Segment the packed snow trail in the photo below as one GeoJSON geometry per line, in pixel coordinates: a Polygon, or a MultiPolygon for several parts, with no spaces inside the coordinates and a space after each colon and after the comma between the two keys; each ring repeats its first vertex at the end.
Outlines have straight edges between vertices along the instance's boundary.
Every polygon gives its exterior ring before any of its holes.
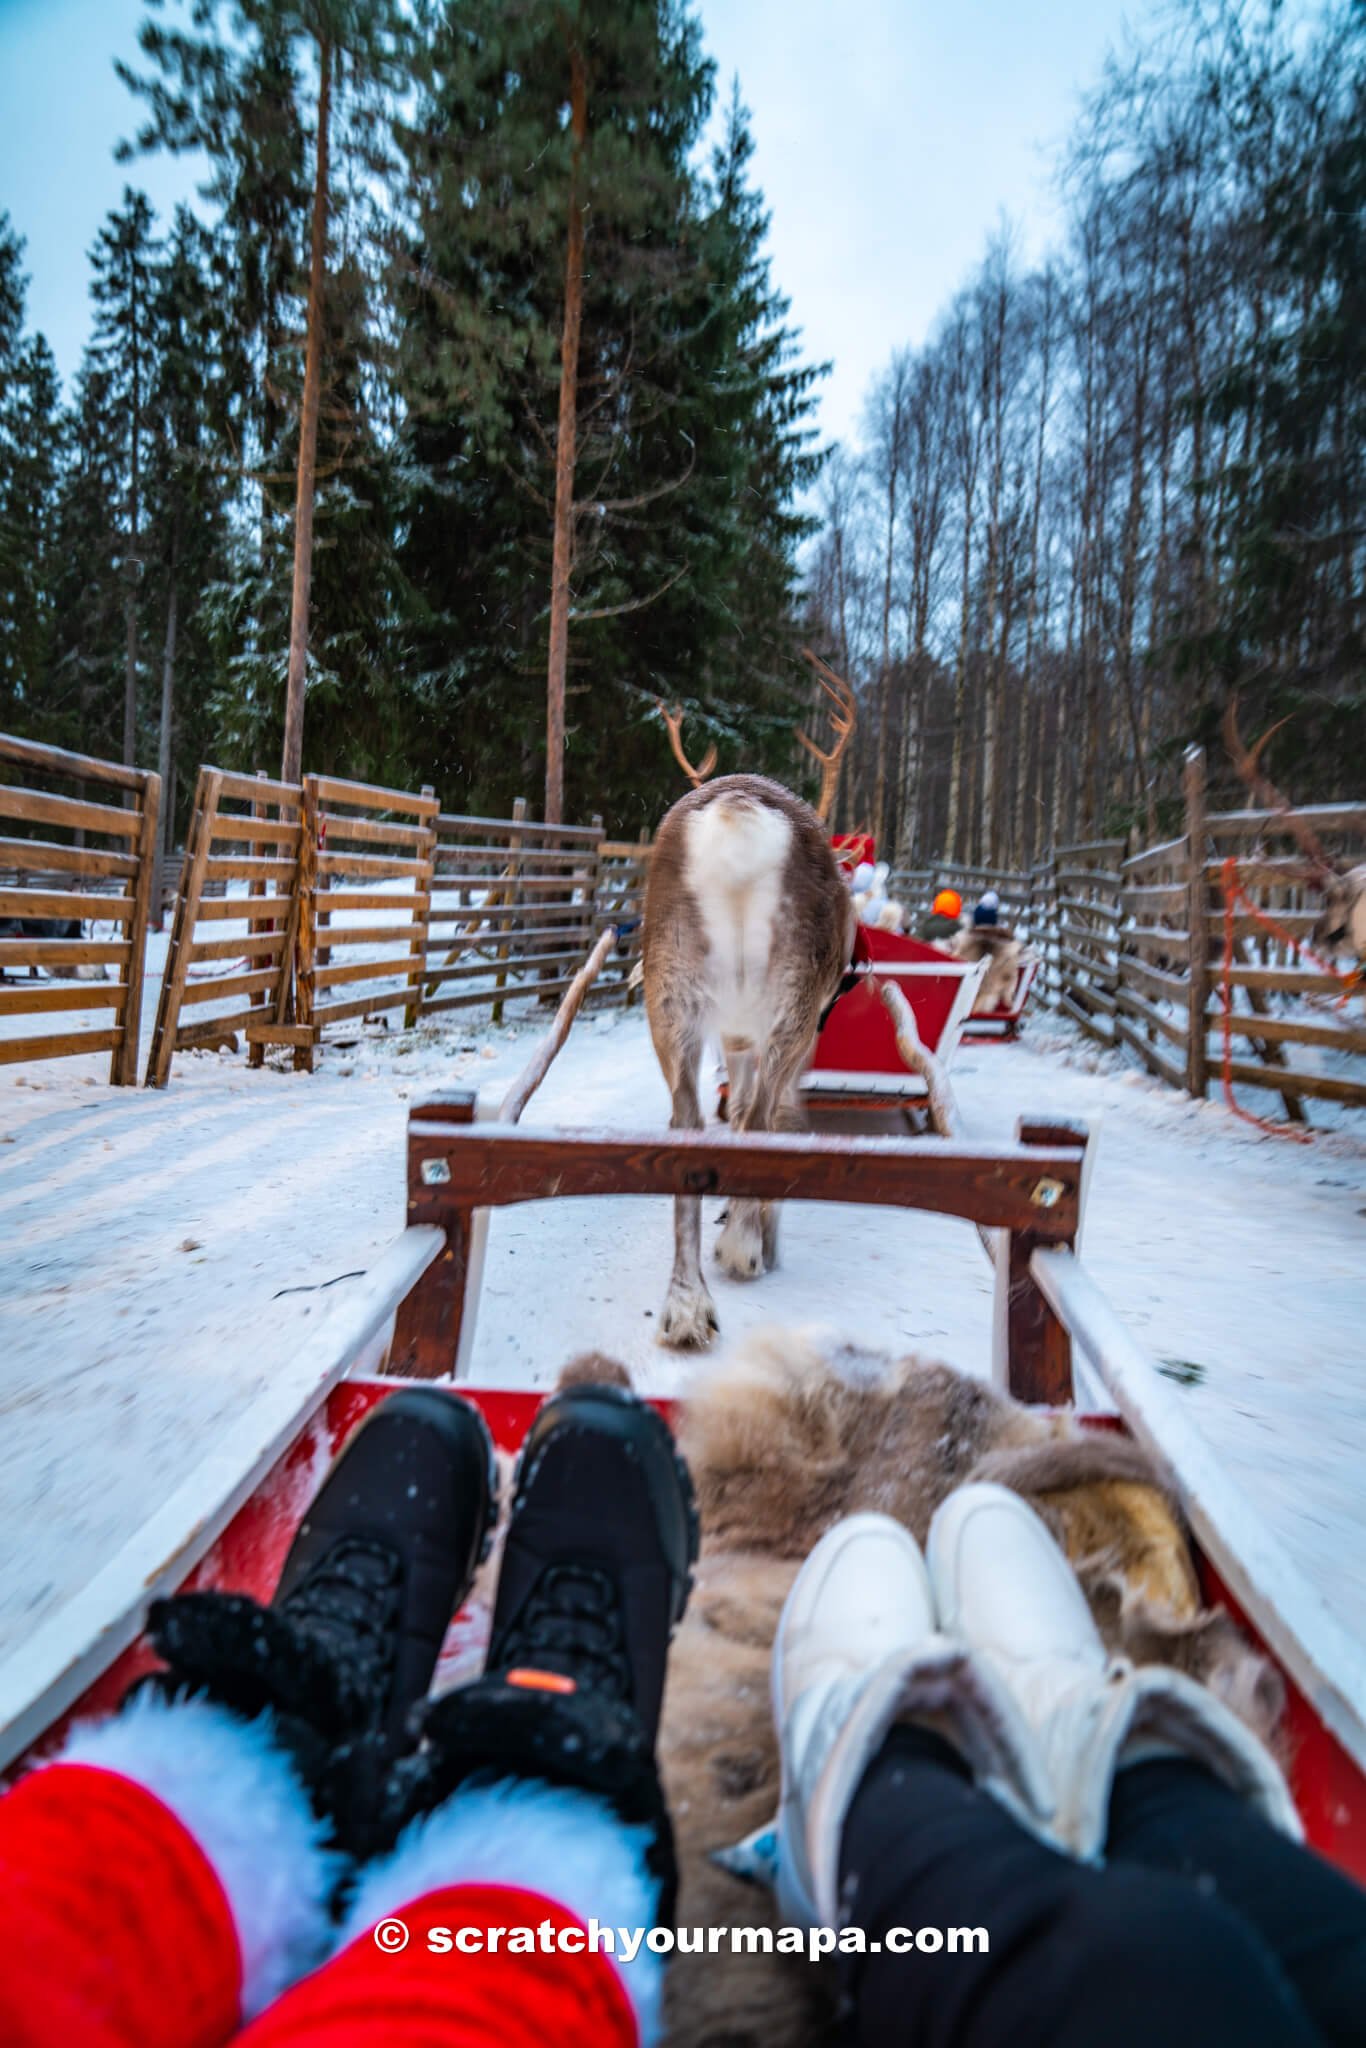
{"type": "MultiPolygon", "coordinates": [[[[288,1379],[301,1332],[403,1224],[405,1119],[410,1102],[437,1088],[504,1085],[530,1055],[540,1024],[500,1033],[465,1025],[366,1036],[352,1052],[327,1051],[318,1075],[248,1071],[239,1057],[181,1056],[165,1093],[109,1091],[96,1059],[0,1075],[0,1316],[0,1656],[91,1575],[266,1385],[288,1379]]],[[[1105,1071],[1074,1041],[1036,1029],[1020,1047],[965,1047],[953,1072],[959,1106],[973,1138],[1009,1139],[1020,1114],[1046,1112],[1103,1125],[1086,1226],[1085,1257],[1135,1335],[1182,1385],[1182,1397],[1267,1520],[1359,1637],[1366,1641],[1366,1391],[1361,1378],[1366,1140],[1342,1131],[1303,1147],[1280,1143],[1128,1072],[1105,1071]]],[[[476,1333],[475,1375],[514,1385],[548,1385],[575,1351],[596,1347],[622,1357],[649,1388],[678,1387],[693,1368],[652,1341],[673,1247],[669,1202],[620,1198],[522,1206],[494,1217],[476,1333]]],[[[726,1345],[757,1324],[820,1322],[854,1343],[939,1357],[969,1372],[988,1370],[991,1276],[974,1229],[953,1219],[794,1203],[784,1211],[780,1271],[744,1286],[707,1267],[726,1345]]],[[[668,1104],[641,1015],[584,1018],[525,1118],[528,1125],[661,1129],[668,1104]]]]}

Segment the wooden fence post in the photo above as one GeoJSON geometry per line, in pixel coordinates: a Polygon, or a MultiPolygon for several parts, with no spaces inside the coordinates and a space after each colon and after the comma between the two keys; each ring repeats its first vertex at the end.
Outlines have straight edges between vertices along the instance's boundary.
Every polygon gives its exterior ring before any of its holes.
{"type": "Polygon", "coordinates": [[[1207,908],[1209,895],[1205,877],[1206,845],[1206,766],[1203,748],[1192,746],[1185,751],[1183,777],[1186,836],[1187,886],[1187,924],[1189,936],[1186,1089],[1191,1096],[1203,1098],[1207,1092],[1207,1014],[1210,986],[1207,908]]]}
{"type": "Polygon", "coordinates": [[[590,826],[600,834],[592,848],[592,864],[587,887],[586,922],[588,927],[584,947],[584,958],[586,962],[598,940],[599,930],[597,919],[599,891],[601,886],[604,869],[602,852],[603,836],[603,815],[594,813],[590,820],[590,826]]]}
{"type": "MultiPolygon", "coordinates": [[[[425,903],[414,902],[414,931],[411,948],[413,963],[408,976],[408,986],[416,990],[414,999],[405,1007],[404,1028],[411,1029],[420,1017],[426,992],[424,973],[426,948],[430,922],[434,872],[438,832],[434,819],[427,830],[419,858],[425,862],[425,871],[417,877],[419,898],[425,897],[425,903]]],[[[434,785],[423,784],[419,794],[425,799],[435,798],[434,785]]]]}
{"type": "MultiPolygon", "coordinates": [[[[499,963],[506,963],[522,902],[521,875],[523,840],[521,834],[512,834],[509,840],[509,857],[506,882],[501,908],[510,913],[500,919],[501,934],[496,953],[499,963]]],[[[507,973],[505,964],[500,966],[494,982],[499,994],[492,1007],[491,1020],[496,1027],[502,1025],[504,1012],[502,993],[506,985],[507,973]]],[[[527,804],[525,797],[517,797],[513,803],[512,816],[515,823],[520,824],[526,820],[527,804]]]]}
{"type": "Polygon", "coordinates": [[[137,844],[138,870],[134,888],[134,905],[128,933],[128,984],[121,1020],[121,1038],[111,1057],[111,1084],[137,1086],[140,1045],[140,1026],[147,940],[158,882],[159,858],[158,831],[160,811],[161,784],[159,776],[149,775],[140,795],[140,832],[137,844]]]}
{"type": "MultiPolygon", "coordinates": [[[[265,1047],[261,1041],[248,1040],[248,1066],[259,1069],[264,1063],[265,1047]]],[[[258,878],[249,884],[248,901],[265,896],[266,884],[258,878]]],[[[270,955],[249,955],[248,964],[250,970],[255,971],[268,966],[270,955]]],[[[266,842],[251,842],[252,857],[269,858],[271,849],[266,842]]],[[[270,1000],[268,992],[262,991],[251,996],[251,1008],[269,1007],[270,1000]]],[[[258,800],[252,806],[252,817],[265,817],[264,805],[258,800]]],[[[252,920],[249,906],[248,919],[249,936],[254,935],[258,927],[252,920]]],[[[266,771],[258,769],[255,776],[258,781],[268,780],[266,771]]],[[[262,928],[267,932],[273,932],[275,925],[273,920],[262,928]]]]}
{"type": "Polygon", "coordinates": [[[210,856],[222,777],[217,770],[200,769],[187,839],[185,859],[173,916],[172,933],[158,1005],[157,1019],[145,1078],[148,1086],[164,1087],[168,1079],[178,1031],[180,1013],[208,860],[210,856]]]}
{"type": "MultiPolygon", "coordinates": [[[[298,870],[296,880],[297,904],[295,912],[295,1025],[310,1032],[313,1025],[315,956],[315,895],[318,872],[318,828],[319,816],[318,777],[310,776],[303,778],[301,797],[301,827],[298,870]]],[[[309,1042],[293,1046],[293,1068],[312,1073],[314,1068],[314,1046],[309,1042]]]]}

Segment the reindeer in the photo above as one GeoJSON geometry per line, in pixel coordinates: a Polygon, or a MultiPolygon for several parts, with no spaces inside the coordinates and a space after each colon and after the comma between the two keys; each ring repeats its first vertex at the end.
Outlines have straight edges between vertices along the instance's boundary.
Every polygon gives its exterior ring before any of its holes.
{"type": "MultiPolygon", "coordinates": [[[[680,737],[682,711],[662,710],[675,754],[694,789],[671,807],[658,830],[651,859],[644,907],[643,982],[650,1033],[672,1100],[671,1128],[699,1129],[704,1125],[697,1077],[705,1041],[719,1039],[728,1070],[730,1123],[739,1131],[801,1129],[797,1088],[825,1009],[835,996],[851,956],[856,925],[850,897],[830,846],[826,823],[834,799],[839,762],[856,722],[851,687],[807,651],[833,709],[834,746],[823,751],[803,732],[798,738],[823,768],[820,799],[815,810],[780,784],[758,775],[734,774],[707,781],[717,761],[714,747],[697,768],[688,761],[680,737]]],[[[705,1348],[718,1329],[716,1310],[700,1269],[701,1199],[681,1196],[675,1202],[675,1256],[658,1332],[659,1342],[674,1348],[705,1348]]],[[[737,1279],[753,1279],[777,1263],[777,1204],[749,1199],[730,1201],[716,1251],[721,1269],[737,1279]]]]}
{"type": "Polygon", "coordinates": [[[1249,752],[1241,739],[1237,720],[1237,693],[1230,698],[1224,721],[1224,737],[1237,772],[1262,807],[1277,812],[1308,858],[1308,880],[1324,900],[1310,936],[1309,946],[1333,955],[1347,954],[1359,969],[1366,967],[1366,862],[1345,871],[1330,859],[1312,829],[1266,777],[1260,760],[1271,738],[1287,721],[1283,719],[1263,733],[1249,752]]]}

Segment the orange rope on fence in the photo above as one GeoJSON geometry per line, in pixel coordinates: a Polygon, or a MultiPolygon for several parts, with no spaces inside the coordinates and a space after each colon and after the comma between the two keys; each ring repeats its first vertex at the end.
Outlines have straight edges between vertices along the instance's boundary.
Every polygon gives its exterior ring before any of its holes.
{"type": "Polygon", "coordinates": [[[1226,1104],[1234,1115],[1267,1133],[1302,1143],[1312,1143],[1313,1135],[1290,1124],[1264,1119],[1241,1107],[1234,1096],[1232,1075],[1233,999],[1232,969],[1234,965],[1236,908],[1240,903],[1255,921],[1327,975],[1346,984],[1336,1006],[1345,1004],[1363,978],[1361,970],[1345,975],[1318,956],[1259,907],[1239,882],[1237,857],[1229,856],[1222,862],[1222,886],[1224,898],[1224,946],[1220,986],[1222,1053],[1222,1086],[1226,1104]]]}

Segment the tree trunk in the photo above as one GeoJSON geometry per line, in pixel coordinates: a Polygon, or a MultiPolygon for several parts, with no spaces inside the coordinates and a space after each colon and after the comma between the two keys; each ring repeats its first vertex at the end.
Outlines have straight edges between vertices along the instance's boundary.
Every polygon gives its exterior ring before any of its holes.
{"type": "Polygon", "coordinates": [[[163,661],[159,735],[158,768],[163,795],[161,822],[162,853],[169,856],[174,844],[173,810],[170,802],[174,681],[177,629],[178,597],[177,573],[178,531],[173,529],[172,538],[163,661]]]}
{"type": "Polygon", "coordinates": [[[139,554],[140,530],[140,440],[141,368],[139,342],[140,322],[135,312],[132,335],[132,411],[130,457],[130,534],[128,559],[125,566],[125,625],[126,631],[123,763],[130,768],[136,764],[138,669],[139,652],[138,641],[137,599],[141,565],[139,554]]]}
{"type": "Polygon", "coordinates": [[[584,211],[581,184],[582,163],[587,133],[587,78],[582,52],[576,42],[570,47],[573,150],[569,206],[556,463],[552,575],[547,682],[547,746],[544,819],[548,823],[563,822],[564,792],[565,712],[569,618],[574,540],[574,481],[577,446],[577,385],[583,298],[584,211]]]}
{"type": "Polygon", "coordinates": [[[888,836],[887,801],[890,693],[891,689],[891,620],[898,489],[902,456],[904,371],[899,361],[893,365],[892,414],[888,452],[887,508],[882,605],[882,632],[874,790],[872,808],[872,829],[879,846],[888,836]]]}
{"type": "Polygon", "coordinates": [[[328,206],[328,163],[332,54],[330,41],[320,40],[316,167],[313,203],[305,368],[297,478],[290,640],[281,781],[299,782],[302,771],[302,743],[308,645],[318,422],[320,402],[328,206]]]}

